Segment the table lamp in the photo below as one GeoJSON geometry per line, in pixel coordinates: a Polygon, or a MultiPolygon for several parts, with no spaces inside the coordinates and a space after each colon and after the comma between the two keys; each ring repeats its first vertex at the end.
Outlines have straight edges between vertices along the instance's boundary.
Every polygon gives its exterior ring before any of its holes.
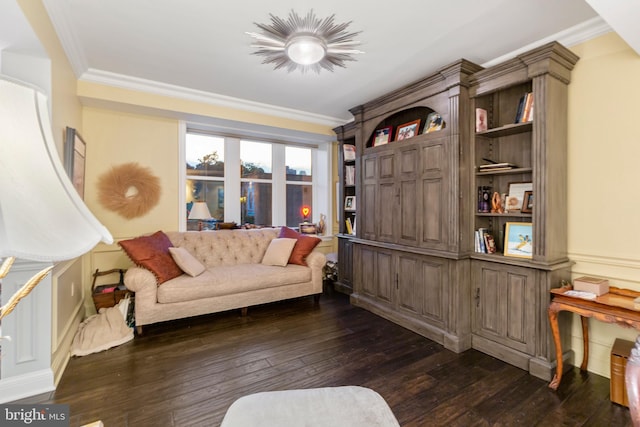
{"type": "Polygon", "coordinates": [[[203,223],[201,220],[206,220],[210,220],[212,217],[206,202],[195,201],[189,213],[188,219],[193,220],[200,220],[198,224],[199,226],[199,231],[202,231],[203,227],[203,223]]]}
{"type": "MultiPolygon", "coordinates": [[[[52,262],[75,258],[89,251],[100,241],[110,244],[113,240],[111,234],[92,214],[82,200],[66,174],[54,142],[45,94],[35,87],[0,74],[0,259],[4,258],[0,271],[0,280],[7,275],[15,258],[37,261],[52,262]]],[[[27,295],[46,275],[54,266],[50,266],[35,275],[16,292],[0,310],[0,319],[9,314],[21,299],[27,295]]]]}

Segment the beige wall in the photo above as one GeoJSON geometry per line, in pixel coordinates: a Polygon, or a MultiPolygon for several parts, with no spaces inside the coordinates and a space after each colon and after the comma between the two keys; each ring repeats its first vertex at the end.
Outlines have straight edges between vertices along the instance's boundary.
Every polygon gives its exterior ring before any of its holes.
{"type": "MultiPolygon", "coordinates": [[[[575,263],[572,272],[573,277],[590,275],[608,278],[612,286],[640,290],[640,228],[635,225],[640,211],[640,199],[637,189],[640,182],[640,134],[638,128],[640,113],[640,86],[636,82],[640,69],[640,56],[613,32],[570,48],[581,57],[574,70],[569,88],[569,219],[569,256],[575,263]]],[[[616,337],[634,341],[638,332],[590,319],[590,354],[588,370],[609,377],[610,349],[616,337]]],[[[572,343],[578,365],[582,360],[582,338],[579,319],[574,317],[572,343]]]]}

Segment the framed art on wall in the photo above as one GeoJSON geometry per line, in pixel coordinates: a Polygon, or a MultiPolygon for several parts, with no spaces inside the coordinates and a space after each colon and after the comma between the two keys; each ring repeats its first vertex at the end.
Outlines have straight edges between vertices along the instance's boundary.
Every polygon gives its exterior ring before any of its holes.
{"type": "Polygon", "coordinates": [[[64,154],[64,164],[66,172],[81,198],[84,199],[85,164],[86,152],[86,144],[84,141],[74,128],[66,127],[65,135],[64,154]]]}

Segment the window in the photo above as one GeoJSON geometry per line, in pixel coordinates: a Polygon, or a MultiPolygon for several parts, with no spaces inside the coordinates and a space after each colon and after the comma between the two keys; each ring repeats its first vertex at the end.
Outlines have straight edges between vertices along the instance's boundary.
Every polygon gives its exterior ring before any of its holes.
{"type": "Polygon", "coordinates": [[[331,204],[330,183],[330,140],[295,142],[277,142],[271,134],[268,138],[241,138],[225,135],[199,125],[193,128],[184,128],[184,158],[186,165],[184,179],[184,202],[186,206],[186,214],[181,229],[198,230],[204,223],[200,220],[187,220],[188,213],[194,201],[205,201],[214,220],[204,222],[205,228],[214,228],[216,221],[297,227],[302,221],[317,222],[322,214],[330,214],[331,204]],[[305,219],[301,209],[306,206],[310,209],[310,215],[305,219]]]}
{"type": "MultiPolygon", "coordinates": [[[[201,220],[197,219],[188,220],[188,217],[194,202],[199,201],[206,202],[213,220],[224,221],[224,191],[225,187],[224,176],[224,139],[219,137],[188,133],[186,139],[185,149],[186,171],[186,189],[185,196],[187,207],[186,213],[187,217],[187,230],[200,230],[201,220]]],[[[212,228],[210,224],[206,224],[205,228],[212,228]]]]}
{"type": "Polygon", "coordinates": [[[311,218],[305,218],[300,210],[307,205],[313,212],[312,159],[312,149],[288,146],[285,149],[286,183],[286,225],[290,227],[297,227],[299,223],[311,218]]]}
{"type": "Polygon", "coordinates": [[[241,177],[241,216],[240,223],[245,224],[272,225],[272,145],[268,143],[264,143],[241,140],[240,145],[241,177]]]}

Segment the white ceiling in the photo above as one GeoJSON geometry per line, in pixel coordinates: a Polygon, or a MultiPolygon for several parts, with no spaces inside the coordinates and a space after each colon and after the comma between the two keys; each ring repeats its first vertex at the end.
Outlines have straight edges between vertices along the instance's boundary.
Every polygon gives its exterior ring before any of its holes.
{"type": "MultiPolygon", "coordinates": [[[[608,0],[570,0],[457,0],[453,1],[413,0],[396,0],[381,7],[364,0],[285,1],[139,0],[43,0],[51,19],[78,78],[139,89],[201,98],[209,102],[304,119],[324,124],[337,125],[352,119],[348,109],[427,75],[460,58],[487,65],[555,38],[569,46],[610,30],[603,9],[612,10],[608,0]],[[336,22],[353,21],[347,30],[361,32],[358,38],[365,53],[333,72],[310,73],[286,72],[261,63],[262,58],[252,54],[251,39],[244,31],[257,31],[254,22],[269,24],[269,13],[285,18],[292,8],[301,15],[312,9],[320,19],[335,13],[336,22]],[[591,7],[598,9],[604,21],[591,7]]],[[[11,16],[18,8],[14,0],[0,0],[0,49],[34,49],[18,18],[11,16]]],[[[608,22],[615,28],[624,24],[608,22]]],[[[626,13],[616,13],[617,20],[626,13]]],[[[638,3],[630,0],[622,3],[638,3]]]]}

